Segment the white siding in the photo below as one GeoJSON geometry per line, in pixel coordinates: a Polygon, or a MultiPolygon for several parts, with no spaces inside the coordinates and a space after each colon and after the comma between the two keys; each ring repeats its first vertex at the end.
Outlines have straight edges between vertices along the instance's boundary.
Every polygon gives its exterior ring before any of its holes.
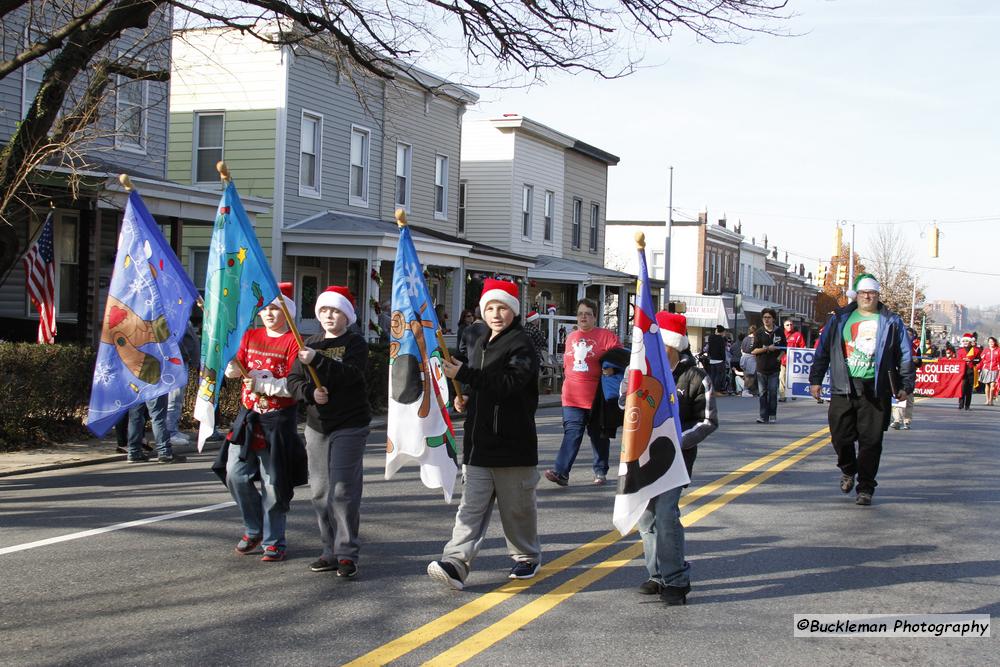
{"type": "Polygon", "coordinates": [[[465,121],[462,128],[461,165],[461,179],[467,182],[466,238],[504,249],[511,249],[515,231],[519,232],[519,228],[514,228],[514,198],[518,198],[517,212],[519,212],[520,185],[513,191],[513,164],[515,137],[511,131],[500,131],[487,121],[465,121]]]}

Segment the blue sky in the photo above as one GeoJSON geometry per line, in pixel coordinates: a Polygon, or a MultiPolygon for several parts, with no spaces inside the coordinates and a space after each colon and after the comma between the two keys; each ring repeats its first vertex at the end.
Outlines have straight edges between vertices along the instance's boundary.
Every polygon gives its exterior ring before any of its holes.
{"type": "Polygon", "coordinates": [[[1000,2],[897,0],[793,0],[790,9],[798,15],[781,27],[796,37],[753,36],[743,45],[712,45],[679,34],[671,43],[646,45],[645,68],[630,77],[607,82],[588,75],[558,74],[527,90],[485,90],[470,118],[515,111],[622,157],[620,165],[609,170],[609,218],[665,219],[668,199],[668,167],[674,165],[674,217],[692,217],[706,208],[712,221],[726,214],[731,223],[741,219],[745,236],[767,237],[812,272],[819,257],[829,256],[836,220],[856,222],[858,251],[865,254],[868,236],[877,224],[896,223],[910,246],[929,299],[952,299],[971,305],[1000,303],[1000,45],[1000,2]],[[926,234],[936,219],[942,231],[940,258],[928,258],[926,234]]]}

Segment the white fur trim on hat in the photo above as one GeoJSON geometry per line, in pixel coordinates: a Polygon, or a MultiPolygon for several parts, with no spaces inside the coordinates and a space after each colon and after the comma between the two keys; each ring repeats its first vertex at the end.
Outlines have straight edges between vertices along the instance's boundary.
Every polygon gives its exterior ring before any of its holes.
{"type": "Polygon", "coordinates": [[[676,332],[661,328],[659,332],[663,341],[666,346],[682,351],[687,350],[689,346],[689,341],[688,337],[676,332]]]}
{"type": "Polygon", "coordinates": [[[856,292],[865,291],[871,291],[880,292],[881,290],[879,282],[873,277],[869,276],[865,276],[858,281],[854,291],[856,292]]]}
{"type": "Polygon", "coordinates": [[[348,326],[353,325],[357,319],[355,309],[348,298],[337,292],[328,290],[320,293],[317,297],[315,305],[315,313],[318,320],[319,318],[320,309],[324,307],[331,307],[336,309],[345,314],[348,319],[348,326]]]}
{"type": "Polygon", "coordinates": [[[485,286],[489,288],[484,290],[479,301],[480,312],[485,314],[487,304],[491,301],[498,301],[508,306],[513,312],[515,316],[520,315],[520,302],[517,296],[504,287],[511,288],[513,292],[517,290],[516,286],[509,282],[491,279],[487,279],[485,286]]]}
{"type": "Polygon", "coordinates": [[[292,319],[296,317],[297,310],[295,302],[290,298],[284,295],[280,295],[277,297],[270,303],[274,305],[278,305],[278,299],[283,298],[285,302],[286,307],[292,319]]]}

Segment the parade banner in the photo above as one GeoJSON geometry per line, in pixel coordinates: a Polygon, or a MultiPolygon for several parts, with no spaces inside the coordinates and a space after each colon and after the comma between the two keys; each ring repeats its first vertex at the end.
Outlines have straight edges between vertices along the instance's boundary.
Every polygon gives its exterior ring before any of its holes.
{"type": "MultiPolygon", "coordinates": [[[[787,374],[786,381],[790,396],[811,398],[809,387],[809,376],[816,352],[813,348],[789,348],[787,352],[787,362],[785,370],[787,374]]],[[[830,381],[829,372],[827,372],[822,383],[821,398],[830,399],[830,381]]]]}
{"type": "Polygon", "coordinates": [[[917,369],[914,395],[933,398],[960,398],[962,391],[962,383],[966,362],[960,359],[939,359],[935,361],[926,361],[917,369]]]}

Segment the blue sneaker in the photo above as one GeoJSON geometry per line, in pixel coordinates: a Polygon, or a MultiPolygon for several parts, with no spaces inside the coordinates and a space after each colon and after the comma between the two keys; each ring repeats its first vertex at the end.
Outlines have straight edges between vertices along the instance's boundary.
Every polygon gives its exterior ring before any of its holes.
{"type": "Polygon", "coordinates": [[[514,579],[529,579],[535,577],[539,568],[539,563],[530,561],[517,561],[510,571],[509,578],[514,579]]]}

